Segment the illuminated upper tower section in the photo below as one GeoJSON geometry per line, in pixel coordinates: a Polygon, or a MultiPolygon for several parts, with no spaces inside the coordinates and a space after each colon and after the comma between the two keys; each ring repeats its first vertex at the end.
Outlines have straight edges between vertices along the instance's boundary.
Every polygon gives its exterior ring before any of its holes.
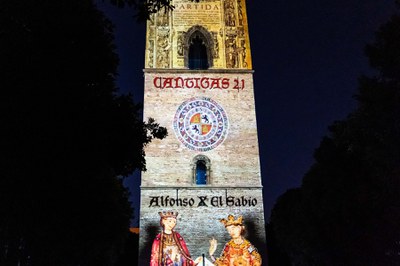
{"type": "Polygon", "coordinates": [[[248,29],[245,0],[202,0],[198,2],[194,2],[189,0],[176,0],[172,2],[175,8],[172,12],[160,12],[152,16],[152,19],[147,24],[145,68],[188,69],[252,69],[252,65],[248,29]]]}

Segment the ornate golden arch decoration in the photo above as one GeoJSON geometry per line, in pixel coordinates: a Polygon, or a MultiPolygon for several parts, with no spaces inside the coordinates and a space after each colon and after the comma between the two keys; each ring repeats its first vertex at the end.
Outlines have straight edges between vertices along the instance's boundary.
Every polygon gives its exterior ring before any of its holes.
{"type": "Polygon", "coordinates": [[[189,68],[189,48],[193,38],[197,36],[199,36],[203,41],[206,48],[208,65],[210,69],[213,65],[213,55],[214,43],[212,35],[207,29],[202,26],[198,25],[196,25],[192,27],[185,33],[184,42],[183,40],[184,46],[184,64],[186,68],[189,68]]]}

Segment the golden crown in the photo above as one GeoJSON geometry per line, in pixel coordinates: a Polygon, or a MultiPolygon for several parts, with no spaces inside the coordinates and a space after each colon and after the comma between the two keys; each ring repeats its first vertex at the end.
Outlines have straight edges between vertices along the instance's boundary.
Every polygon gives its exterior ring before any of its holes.
{"type": "Polygon", "coordinates": [[[229,214],[228,219],[221,219],[220,222],[224,224],[225,227],[232,225],[243,225],[242,221],[244,217],[240,216],[235,220],[234,216],[229,214]]]}
{"type": "Polygon", "coordinates": [[[163,218],[171,218],[171,217],[176,219],[177,215],[178,217],[178,212],[170,211],[162,211],[164,212],[159,212],[160,217],[163,218]]]}

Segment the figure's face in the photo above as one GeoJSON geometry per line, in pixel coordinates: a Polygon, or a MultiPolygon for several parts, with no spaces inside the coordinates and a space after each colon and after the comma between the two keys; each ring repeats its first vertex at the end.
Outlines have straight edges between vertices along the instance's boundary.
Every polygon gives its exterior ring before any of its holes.
{"type": "Polygon", "coordinates": [[[169,218],[164,218],[163,221],[164,229],[167,230],[171,230],[175,227],[176,223],[176,219],[171,217],[167,217],[169,218]]]}
{"type": "Polygon", "coordinates": [[[230,225],[226,227],[227,230],[230,235],[233,239],[238,238],[241,236],[242,226],[240,225],[230,225]]]}

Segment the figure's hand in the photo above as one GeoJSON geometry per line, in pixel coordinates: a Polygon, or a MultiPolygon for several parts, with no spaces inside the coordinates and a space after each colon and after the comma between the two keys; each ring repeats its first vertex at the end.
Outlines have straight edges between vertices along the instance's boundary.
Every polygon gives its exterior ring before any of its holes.
{"type": "Polygon", "coordinates": [[[212,256],[216,250],[217,246],[217,240],[213,238],[210,241],[209,239],[210,244],[209,251],[210,256],[212,256]]]}
{"type": "Polygon", "coordinates": [[[194,264],[197,265],[204,260],[203,259],[200,255],[199,257],[198,257],[194,260],[194,264]]]}

